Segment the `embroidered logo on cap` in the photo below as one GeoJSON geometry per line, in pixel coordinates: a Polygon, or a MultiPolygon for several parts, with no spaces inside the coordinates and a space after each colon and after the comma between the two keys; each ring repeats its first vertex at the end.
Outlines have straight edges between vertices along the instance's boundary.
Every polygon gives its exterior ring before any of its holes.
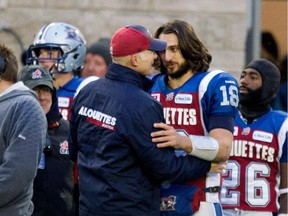
{"type": "Polygon", "coordinates": [[[32,73],[32,79],[37,79],[42,78],[42,71],[38,69],[36,70],[32,73]]]}

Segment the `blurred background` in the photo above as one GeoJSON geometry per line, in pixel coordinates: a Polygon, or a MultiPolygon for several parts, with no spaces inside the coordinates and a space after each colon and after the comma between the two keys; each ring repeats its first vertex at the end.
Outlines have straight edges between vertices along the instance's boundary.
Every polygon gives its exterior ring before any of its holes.
{"type": "Polygon", "coordinates": [[[43,25],[53,22],[67,22],[79,28],[85,36],[88,46],[102,37],[111,37],[117,29],[126,25],[135,24],[144,25],[153,34],[160,25],[171,20],[178,19],[184,20],[190,23],[199,37],[204,43],[213,57],[211,69],[220,69],[228,71],[238,79],[242,69],[247,62],[264,55],[268,58],[275,58],[277,52],[277,61],[287,53],[287,0],[176,0],[143,0],[139,1],[133,0],[71,0],[67,1],[51,0],[0,0],[0,42],[5,44],[14,51],[18,58],[20,68],[22,67],[21,60],[21,55],[33,41],[35,35],[43,25]]]}

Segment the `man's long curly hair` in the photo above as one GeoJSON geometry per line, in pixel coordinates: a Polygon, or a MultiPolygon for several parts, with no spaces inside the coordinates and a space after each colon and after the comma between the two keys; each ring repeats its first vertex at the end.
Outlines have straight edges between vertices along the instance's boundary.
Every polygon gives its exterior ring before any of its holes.
{"type": "Polygon", "coordinates": [[[190,67],[194,73],[205,71],[208,71],[212,58],[207,49],[203,44],[198,38],[195,33],[191,25],[184,21],[178,20],[174,20],[163,25],[158,28],[155,34],[155,38],[159,38],[160,34],[174,34],[177,36],[179,43],[179,47],[181,52],[187,63],[190,67]]]}

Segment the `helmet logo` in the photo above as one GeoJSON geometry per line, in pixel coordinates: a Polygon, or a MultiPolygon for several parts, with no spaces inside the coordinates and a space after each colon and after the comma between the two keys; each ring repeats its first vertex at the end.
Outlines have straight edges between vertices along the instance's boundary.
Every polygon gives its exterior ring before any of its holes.
{"type": "Polygon", "coordinates": [[[78,32],[77,33],[75,29],[70,27],[71,26],[65,26],[67,34],[67,37],[65,38],[75,40],[83,44],[84,44],[84,42],[82,38],[80,36],[78,32]]]}

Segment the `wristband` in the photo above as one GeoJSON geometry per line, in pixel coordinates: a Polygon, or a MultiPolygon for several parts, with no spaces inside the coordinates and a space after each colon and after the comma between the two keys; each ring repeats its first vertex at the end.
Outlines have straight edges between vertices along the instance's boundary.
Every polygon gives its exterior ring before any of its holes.
{"type": "Polygon", "coordinates": [[[190,135],[189,137],[191,141],[192,145],[192,152],[188,154],[208,161],[210,161],[214,160],[217,154],[219,149],[219,145],[216,139],[212,137],[208,136],[202,136],[190,135]]]}

